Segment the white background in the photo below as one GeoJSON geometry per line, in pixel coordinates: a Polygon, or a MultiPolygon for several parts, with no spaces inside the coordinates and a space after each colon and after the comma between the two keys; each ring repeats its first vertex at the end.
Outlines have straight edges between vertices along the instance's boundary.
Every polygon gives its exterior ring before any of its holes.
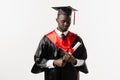
{"type": "Polygon", "coordinates": [[[50,7],[64,5],[70,5],[79,10],[76,14],[76,25],[71,24],[70,30],[80,35],[82,38],[84,42],[87,49],[88,55],[87,63],[89,71],[89,72],[90,73],[86,74],[81,73],[81,80],[120,80],[120,69],[119,71],[120,64],[119,60],[120,56],[120,28],[119,30],[120,24],[120,1],[118,0],[0,0],[0,80],[44,80],[44,76],[43,73],[37,74],[33,74],[30,72],[32,67],[34,63],[34,59],[33,58],[39,42],[42,36],[48,32],[56,28],[57,27],[56,20],[55,22],[57,12],[50,7]]]}

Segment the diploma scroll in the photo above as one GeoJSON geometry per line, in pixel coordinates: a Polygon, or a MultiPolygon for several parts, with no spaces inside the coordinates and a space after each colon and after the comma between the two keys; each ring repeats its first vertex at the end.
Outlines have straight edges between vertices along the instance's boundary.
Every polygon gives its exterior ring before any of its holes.
{"type": "Polygon", "coordinates": [[[77,42],[73,48],[71,48],[68,50],[69,54],[71,54],[83,43],[77,42]]]}

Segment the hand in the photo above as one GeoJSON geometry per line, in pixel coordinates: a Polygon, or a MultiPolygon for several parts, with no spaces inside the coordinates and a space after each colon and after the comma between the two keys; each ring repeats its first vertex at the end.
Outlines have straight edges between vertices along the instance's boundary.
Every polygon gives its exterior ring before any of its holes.
{"type": "Polygon", "coordinates": [[[54,60],[53,64],[59,67],[64,67],[65,65],[65,63],[63,63],[63,59],[62,58],[58,58],[60,59],[54,60]]]}
{"type": "Polygon", "coordinates": [[[76,64],[77,62],[77,61],[72,54],[71,56],[70,54],[70,59],[67,61],[73,64],[76,64]]]}
{"type": "Polygon", "coordinates": [[[67,53],[63,56],[62,60],[63,58],[63,62],[68,62],[69,58],[70,60],[71,55],[70,54],[66,52],[67,53]]]}

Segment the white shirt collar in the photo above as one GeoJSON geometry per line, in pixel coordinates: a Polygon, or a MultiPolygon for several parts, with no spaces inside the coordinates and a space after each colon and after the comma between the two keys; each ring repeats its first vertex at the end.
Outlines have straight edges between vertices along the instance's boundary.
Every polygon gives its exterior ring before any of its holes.
{"type": "Polygon", "coordinates": [[[56,28],[55,31],[61,38],[61,34],[64,34],[65,36],[69,33],[67,32],[69,31],[61,32],[56,28]]]}

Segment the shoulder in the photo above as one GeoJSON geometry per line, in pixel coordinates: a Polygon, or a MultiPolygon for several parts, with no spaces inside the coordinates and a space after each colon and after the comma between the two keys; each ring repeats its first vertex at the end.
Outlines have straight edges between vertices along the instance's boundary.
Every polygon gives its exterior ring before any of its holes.
{"type": "Polygon", "coordinates": [[[44,34],[41,40],[43,40],[47,38],[48,36],[52,36],[50,35],[52,34],[56,31],[54,30],[49,32],[45,34],[44,34]]]}
{"type": "Polygon", "coordinates": [[[71,31],[68,32],[75,35],[77,35],[77,34],[71,31]]]}
{"type": "Polygon", "coordinates": [[[70,35],[72,36],[76,36],[76,40],[81,41],[82,41],[82,40],[81,36],[76,33],[69,31],[70,35]]]}
{"type": "Polygon", "coordinates": [[[72,37],[77,37],[79,36],[75,33],[70,31],[67,33],[72,37]]]}
{"type": "Polygon", "coordinates": [[[56,30],[53,30],[44,35],[47,36],[48,36],[56,32],[54,31],[56,30]]]}
{"type": "Polygon", "coordinates": [[[55,30],[53,30],[45,34],[44,35],[41,40],[41,41],[46,42],[47,40],[47,43],[50,39],[49,38],[54,36],[55,34],[55,30]]]}

